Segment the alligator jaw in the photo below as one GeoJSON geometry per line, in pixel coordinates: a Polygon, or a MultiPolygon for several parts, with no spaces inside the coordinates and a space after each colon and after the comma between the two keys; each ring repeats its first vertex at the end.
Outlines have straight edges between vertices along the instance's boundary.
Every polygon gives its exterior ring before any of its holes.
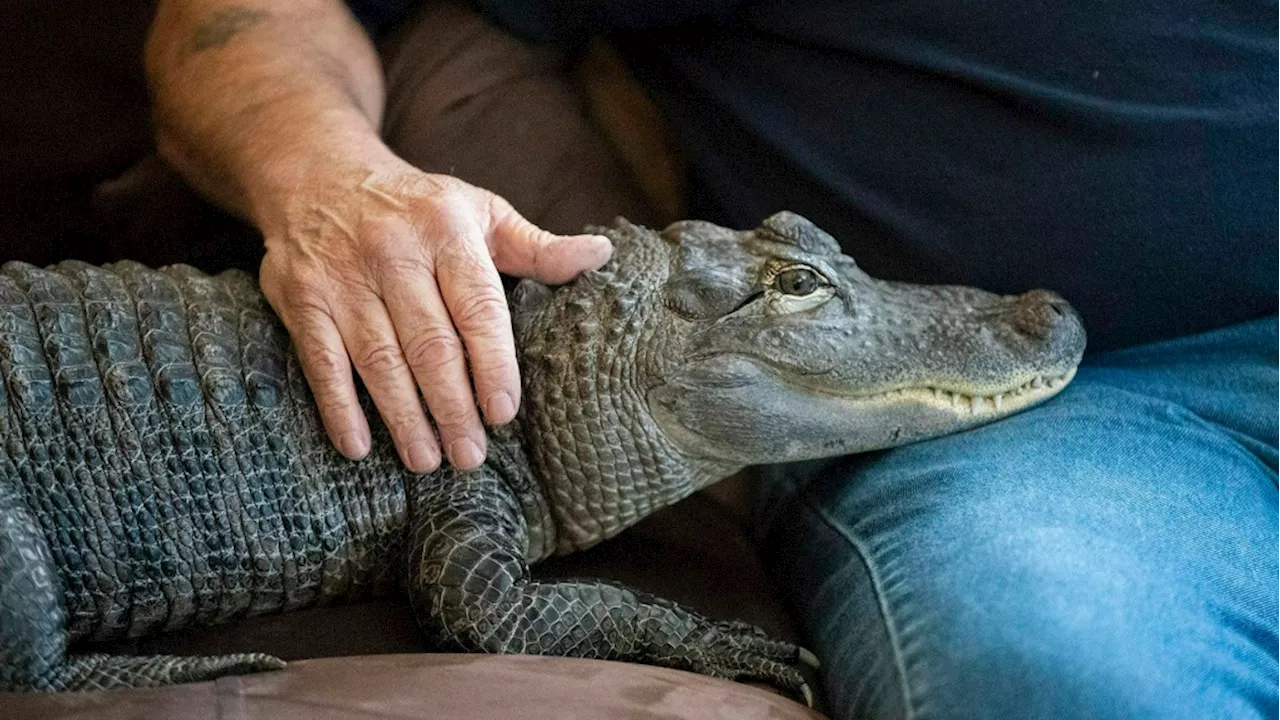
{"type": "Polygon", "coordinates": [[[988,390],[963,392],[930,385],[859,394],[833,392],[778,373],[778,369],[739,355],[705,360],[672,383],[653,388],[646,397],[654,418],[668,436],[691,455],[733,466],[786,462],[857,453],[897,446],[979,426],[1026,409],[1059,393],[1074,376],[1076,370],[1040,369],[1035,374],[988,390]]]}
{"type": "Polygon", "coordinates": [[[873,394],[849,397],[861,403],[894,402],[901,401],[930,405],[940,410],[953,412],[957,417],[969,419],[992,420],[1021,411],[1055,395],[1075,377],[1076,369],[1072,368],[1064,373],[1048,373],[1036,374],[1029,379],[1000,390],[989,390],[960,389],[954,386],[922,386],[906,387],[873,394]]]}

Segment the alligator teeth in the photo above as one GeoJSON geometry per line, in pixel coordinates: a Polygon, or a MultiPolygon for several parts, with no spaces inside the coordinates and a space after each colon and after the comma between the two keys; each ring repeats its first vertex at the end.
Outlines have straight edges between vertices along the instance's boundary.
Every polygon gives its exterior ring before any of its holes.
{"type": "Polygon", "coordinates": [[[1041,375],[1034,378],[1020,386],[990,395],[969,395],[964,393],[951,391],[938,387],[912,388],[890,390],[883,393],[887,397],[898,397],[905,398],[914,393],[923,391],[931,394],[935,401],[950,405],[952,409],[959,411],[963,408],[973,414],[985,412],[991,407],[996,414],[1004,412],[1005,401],[1010,398],[1021,398],[1022,395],[1044,389],[1055,390],[1065,385],[1068,379],[1067,375],[1057,375],[1047,376],[1041,375]]]}

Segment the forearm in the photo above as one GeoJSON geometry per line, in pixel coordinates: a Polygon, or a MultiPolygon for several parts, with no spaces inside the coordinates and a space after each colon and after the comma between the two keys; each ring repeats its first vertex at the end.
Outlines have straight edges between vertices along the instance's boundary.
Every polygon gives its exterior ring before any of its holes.
{"type": "Polygon", "coordinates": [[[385,150],[376,136],[383,104],[382,73],[372,44],[339,0],[160,0],[146,49],[147,71],[153,94],[159,151],[196,187],[227,209],[263,224],[282,206],[281,197],[306,177],[310,166],[385,150]]]}
{"type": "Polygon", "coordinates": [[[372,44],[340,0],[160,0],[146,54],[161,153],[210,198],[253,221],[264,236],[266,252],[259,270],[259,286],[290,334],[330,437],[345,456],[356,460],[371,451],[371,433],[352,377],[353,366],[380,413],[407,468],[420,472],[438,468],[444,448],[454,468],[473,469],[483,462],[487,437],[476,406],[478,397],[491,424],[505,424],[515,417],[521,386],[500,271],[557,285],[609,259],[609,241],[591,235],[556,237],[532,225],[502,198],[452,177],[422,171],[392,153],[377,134],[384,98],[382,71],[372,44]]]}

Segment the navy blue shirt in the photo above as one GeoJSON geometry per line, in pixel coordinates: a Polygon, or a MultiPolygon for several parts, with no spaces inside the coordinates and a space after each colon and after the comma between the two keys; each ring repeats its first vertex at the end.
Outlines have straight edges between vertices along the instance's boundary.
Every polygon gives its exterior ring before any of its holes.
{"type": "Polygon", "coordinates": [[[572,41],[592,33],[609,33],[668,117],[692,162],[693,216],[746,228],[778,209],[797,210],[834,234],[867,271],[884,278],[975,285],[1003,293],[1045,286],[1063,294],[1083,313],[1094,351],[1193,333],[1277,312],[1277,21],[1274,4],[1215,0],[1022,2],[992,0],[796,1],[482,0],[479,5],[514,31],[534,39],[572,41]]]}

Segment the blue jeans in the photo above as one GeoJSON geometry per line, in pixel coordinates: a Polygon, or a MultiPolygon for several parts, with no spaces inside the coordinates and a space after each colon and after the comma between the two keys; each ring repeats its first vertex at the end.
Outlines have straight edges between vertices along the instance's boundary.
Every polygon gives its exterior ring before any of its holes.
{"type": "Polygon", "coordinates": [[[828,708],[834,718],[1216,718],[1277,717],[1277,565],[1277,321],[1273,317],[1201,335],[1092,357],[1064,393],[1040,407],[984,428],[894,450],[825,462],[768,468],[759,506],[762,548],[811,645],[822,661],[828,708]]]}

